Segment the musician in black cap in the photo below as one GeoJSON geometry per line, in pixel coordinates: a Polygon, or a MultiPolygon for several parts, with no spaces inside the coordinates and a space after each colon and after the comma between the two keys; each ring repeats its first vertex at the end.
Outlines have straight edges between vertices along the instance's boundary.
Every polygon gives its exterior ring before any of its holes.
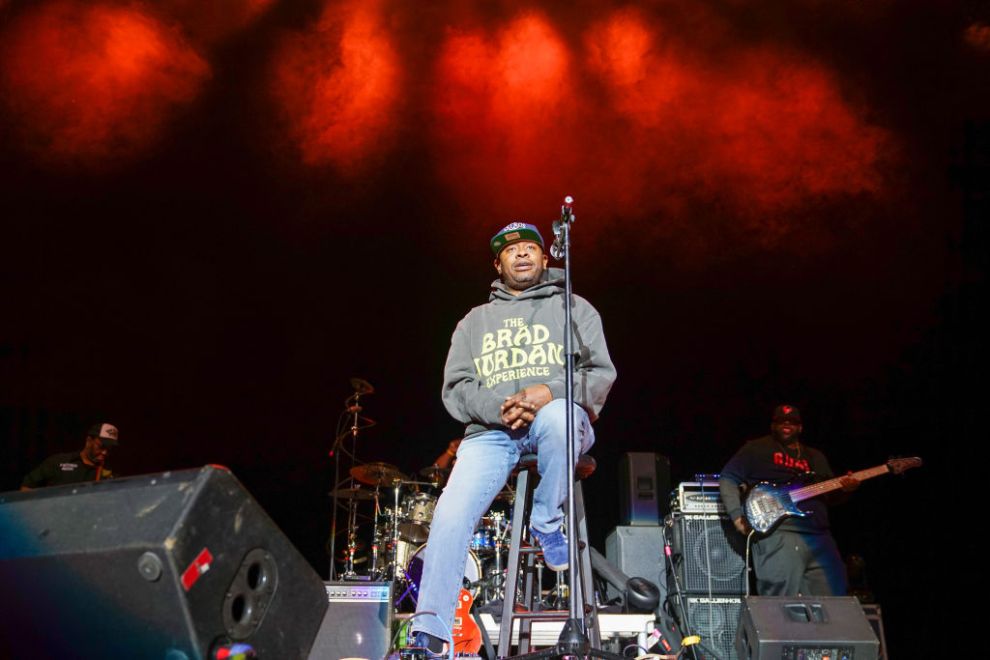
{"type": "MultiPolygon", "coordinates": [[[[772,533],[762,538],[754,535],[752,554],[758,594],[769,596],[817,596],[846,595],[847,581],[844,563],[829,529],[827,504],[821,496],[802,501],[798,507],[809,516],[786,518],[772,533]]],[[[722,498],[735,529],[745,536],[752,531],[743,513],[740,490],[763,481],[781,484],[800,479],[806,484],[833,478],[833,473],[824,453],[801,442],[802,425],[800,411],[794,405],[782,404],[773,410],[770,435],[751,440],[738,450],[722,470],[719,484],[722,498]]],[[[852,492],[860,483],[850,476],[842,478],[843,491],[852,492]]]]}
{"type": "Polygon", "coordinates": [[[106,422],[94,424],[88,429],[82,450],[58,454],[49,457],[25,476],[22,482],[21,490],[29,490],[40,487],[75,483],[87,481],[97,481],[114,477],[112,473],[105,465],[110,448],[118,446],[119,432],[115,425],[106,422]]]}

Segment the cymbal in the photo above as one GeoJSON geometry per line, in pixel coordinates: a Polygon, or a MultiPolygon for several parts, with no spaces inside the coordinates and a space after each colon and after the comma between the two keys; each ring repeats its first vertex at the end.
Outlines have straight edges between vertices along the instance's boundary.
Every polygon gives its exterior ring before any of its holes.
{"type": "Polygon", "coordinates": [[[350,475],[356,480],[369,485],[390,485],[396,481],[404,481],[408,479],[396,466],[382,462],[375,462],[353,467],[350,470],[350,475]]]}
{"type": "Polygon", "coordinates": [[[373,500],[375,497],[375,491],[364,488],[356,487],[351,488],[341,488],[330,492],[329,495],[337,497],[341,499],[346,499],[364,501],[373,500]]]}
{"type": "Polygon", "coordinates": [[[419,475],[435,480],[442,480],[442,478],[447,476],[451,471],[447,468],[443,468],[433,465],[424,468],[419,471],[419,475]]]}

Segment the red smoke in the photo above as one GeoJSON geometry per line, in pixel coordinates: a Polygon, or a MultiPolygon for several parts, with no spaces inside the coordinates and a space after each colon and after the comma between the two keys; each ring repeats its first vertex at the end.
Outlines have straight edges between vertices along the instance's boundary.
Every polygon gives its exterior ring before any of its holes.
{"type": "Polygon", "coordinates": [[[343,4],[328,5],[322,17],[311,30],[286,39],[276,59],[271,90],[286,123],[288,132],[304,163],[311,165],[330,164],[341,170],[364,169],[370,159],[383,154],[393,141],[401,78],[400,66],[378,3],[352,0],[343,4]]]}
{"type": "Polygon", "coordinates": [[[270,8],[275,0],[164,0],[158,4],[181,21],[188,33],[203,42],[210,43],[220,40],[249,25],[270,8]]]}
{"type": "Polygon", "coordinates": [[[5,105],[19,127],[27,149],[37,154],[43,161],[92,165],[132,157],[154,143],[177,108],[192,101],[210,74],[209,66],[178,34],[136,8],[63,1],[43,5],[20,16],[5,33],[0,58],[0,85],[5,105]]]}
{"type": "Polygon", "coordinates": [[[965,29],[963,36],[964,42],[973,48],[981,51],[990,52],[990,24],[979,22],[974,22],[965,29]]]}
{"type": "Polygon", "coordinates": [[[485,208],[488,214],[507,220],[522,208],[545,208],[551,216],[558,197],[567,192],[578,196],[579,208],[596,216],[596,225],[608,223],[610,213],[658,212],[673,217],[683,205],[716,205],[758,227],[770,239],[791,229],[775,224],[780,213],[826,197],[881,192],[880,167],[889,136],[866,122],[862,111],[845,100],[836,81],[824,66],[780,48],[726,44],[728,29],[715,20],[695,21],[710,35],[720,35],[715,53],[697,49],[697,40],[682,42],[666,26],[634,9],[623,9],[583,28],[583,48],[568,48],[545,18],[527,12],[492,33],[451,31],[442,49],[437,70],[437,142],[442,177],[457,190],[466,205],[485,208]],[[583,60],[574,59],[570,52],[583,52],[583,60]]]}
{"type": "Polygon", "coordinates": [[[463,194],[467,204],[510,214],[562,196],[572,170],[563,159],[573,150],[568,141],[578,128],[578,109],[572,104],[573,68],[569,50],[546,18],[539,13],[524,13],[495,32],[451,30],[443,45],[436,65],[435,138],[440,154],[440,174],[445,181],[463,194]]]}

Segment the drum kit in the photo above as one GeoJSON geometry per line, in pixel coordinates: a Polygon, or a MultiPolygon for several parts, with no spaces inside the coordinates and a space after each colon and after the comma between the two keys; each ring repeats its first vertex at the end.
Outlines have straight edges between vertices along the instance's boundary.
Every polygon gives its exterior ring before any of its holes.
{"type": "MultiPolygon", "coordinates": [[[[430,466],[418,472],[421,479],[411,479],[395,466],[384,462],[373,462],[353,466],[349,472],[354,484],[330,493],[347,505],[346,547],[336,558],[344,566],[339,578],[348,580],[394,581],[395,607],[400,611],[413,611],[422,579],[423,561],[427,549],[430,527],[439,495],[449,471],[437,466],[430,466]],[[360,520],[371,521],[371,548],[359,539],[359,506],[365,504],[372,508],[373,516],[361,515],[360,520]]],[[[464,573],[464,587],[472,593],[477,603],[482,604],[501,599],[504,594],[504,565],[509,546],[509,515],[513,494],[507,487],[497,497],[490,511],[481,518],[472,537],[464,573]]]]}
{"type": "MultiPolygon", "coordinates": [[[[428,549],[428,538],[438,498],[450,470],[434,465],[420,470],[416,479],[412,479],[395,466],[384,462],[357,462],[356,451],[360,432],[375,425],[374,421],[362,415],[361,397],[374,393],[374,388],[362,378],[351,378],[353,393],[345,400],[334,443],[329,454],[334,457],[334,487],[329,494],[333,500],[331,530],[328,548],[331,559],[331,580],[393,581],[394,605],[399,612],[414,611],[422,578],[423,560],[428,549]],[[346,544],[338,553],[338,512],[346,511],[346,544]],[[341,457],[349,458],[351,465],[342,482],[341,457]],[[365,506],[372,508],[372,515],[358,511],[365,506]],[[370,537],[366,524],[371,521],[370,537]]],[[[504,597],[505,562],[509,547],[509,515],[514,494],[507,486],[496,498],[490,511],[482,517],[472,537],[464,573],[464,587],[474,595],[476,604],[487,604],[504,597]]]]}

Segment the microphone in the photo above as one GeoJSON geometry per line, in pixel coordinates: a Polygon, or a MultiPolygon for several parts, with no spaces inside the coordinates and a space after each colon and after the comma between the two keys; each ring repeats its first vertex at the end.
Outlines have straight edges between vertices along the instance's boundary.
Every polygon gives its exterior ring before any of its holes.
{"type": "Polygon", "coordinates": [[[556,237],[550,249],[550,253],[552,257],[559,260],[564,257],[563,232],[564,225],[568,225],[574,221],[573,206],[574,198],[567,194],[561,207],[561,218],[553,223],[553,232],[556,237]]]}
{"type": "Polygon", "coordinates": [[[361,395],[365,395],[374,393],[374,387],[367,381],[361,378],[355,377],[350,378],[350,384],[357,394],[361,395]]]}

